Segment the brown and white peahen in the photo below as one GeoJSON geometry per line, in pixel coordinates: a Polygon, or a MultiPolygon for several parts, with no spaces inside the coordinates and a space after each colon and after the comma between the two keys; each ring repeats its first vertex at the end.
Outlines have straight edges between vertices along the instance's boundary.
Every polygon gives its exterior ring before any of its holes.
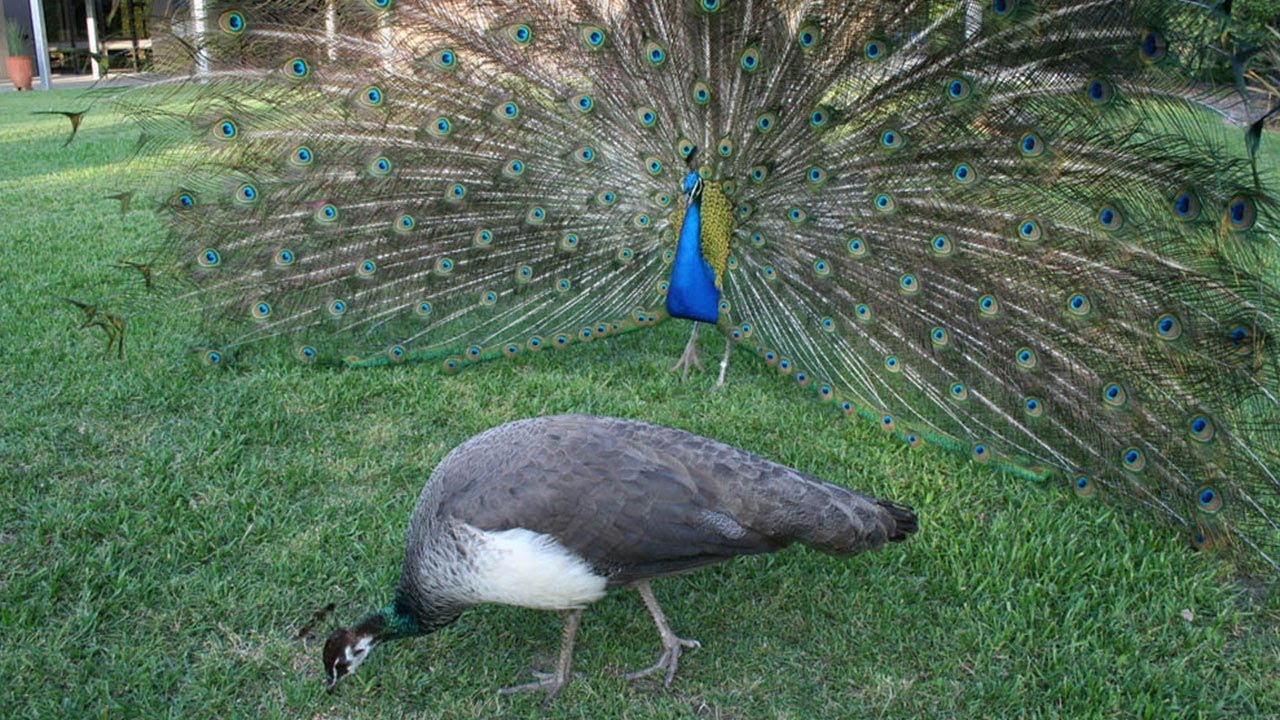
{"type": "Polygon", "coordinates": [[[531,683],[503,691],[544,690],[550,702],[569,678],[575,638],[584,607],[601,598],[610,587],[632,586],[640,593],[657,626],[663,649],[655,665],[628,675],[633,678],[664,670],[668,685],[676,672],[682,649],[699,645],[672,632],[650,587],[651,579],[689,571],[744,555],[773,552],[797,542],[834,555],[851,555],[904,539],[918,528],[911,508],[848,490],[719,442],[687,432],[628,420],[582,415],[563,415],[511,422],[472,437],[447,455],[427,481],[410,522],[400,581],[391,602],[353,626],[332,632],[322,654],[328,688],[355,671],[378,643],[430,633],[455,621],[468,607],[486,602],[560,611],[566,623],[556,670],[531,683]]]}

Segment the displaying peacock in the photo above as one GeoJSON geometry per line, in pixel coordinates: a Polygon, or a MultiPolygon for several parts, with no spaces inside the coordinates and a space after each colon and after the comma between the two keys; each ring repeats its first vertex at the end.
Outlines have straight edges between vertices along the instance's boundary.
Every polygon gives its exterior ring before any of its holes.
{"type": "Polygon", "coordinates": [[[472,437],[443,458],[424,487],[408,529],[401,578],[390,603],[350,627],[335,629],[328,638],[322,655],[328,689],[357,670],[377,644],[433,632],[456,621],[468,607],[486,602],[560,611],[566,620],[557,668],[529,684],[506,688],[504,692],[543,690],[549,703],[569,680],[574,645],[584,606],[601,598],[610,587],[630,586],[639,592],[657,627],[663,649],[656,664],[628,675],[631,680],[661,671],[668,686],[676,673],[683,648],[700,646],[673,633],[649,584],[654,578],[681,573],[746,555],[774,552],[798,542],[833,555],[852,555],[905,539],[917,530],[917,518],[908,507],[845,489],[716,441],[679,430],[609,417],[566,415],[511,422],[472,437]]]}
{"type": "Polygon", "coordinates": [[[1280,378],[1274,169],[1256,166],[1261,122],[1239,129],[1223,120],[1261,118],[1220,75],[1224,9],[1166,0],[1067,0],[480,2],[272,0],[209,4],[198,18],[183,10],[160,57],[196,73],[119,99],[137,116],[174,236],[119,274],[132,296],[195,284],[178,294],[203,316],[207,339],[199,354],[211,365],[282,353],[306,363],[345,362],[359,367],[423,359],[453,370],[488,359],[563,348],[682,317],[710,326],[840,411],[872,421],[912,445],[930,441],[1032,478],[1058,477],[1080,495],[1102,495],[1145,506],[1187,530],[1197,546],[1230,546],[1272,571],[1280,566],[1280,378]]]}

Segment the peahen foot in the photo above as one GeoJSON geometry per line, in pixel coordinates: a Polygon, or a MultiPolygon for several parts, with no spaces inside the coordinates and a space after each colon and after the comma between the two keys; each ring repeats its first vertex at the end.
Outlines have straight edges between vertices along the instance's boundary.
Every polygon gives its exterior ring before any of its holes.
{"type": "Polygon", "coordinates": [[[680,371],[682,382],[686,380],[690,369],[695,366],[700,370],[702,369],[697,349],[697,341],[699,324],[695,321],[693,326],[693,330],[690,338],[679,361],[671,367],[672,372],[680,371]]]}
{"type": "Polygon", "coordinates": [[[664,685],[669,687],[678,668],[679,658],[684,648],[697,648],[702,645],[697,640],[680,638],[670,630],[663,612],[652,592],[649,581],[643,581],[633,584],[643,599],[653,618],[661,637],[663,650],[655,665],[623,675],[628,680],[635,680],[661,670],[666,670],[664,685]]]}
{"type": "Polygon", "coordinates": [[[543,702],[544,707],[551,704],[571,677],[580,677],[582,673],[571,673],[562,678],[558,672],[543,672],[531,669],[530,673],[536,678],[535,682],[502,688],[498,691],[503,695],[509,695],[529,691],[544,691],[546,695],[543,702]]]}
{"type": "Polygon", "coordinates": [[[546,673],[535,670],[531,672],[537,680],[531,683],[507,687],[500,689],[500,694],[507,695],[528,691],[544,691],[546,695],[543,702],[543,708],[548,707],[555,699],[573,675],[570,671],[575,640],[582,613],[581,608],[562,612],[565,623],[562,638],[560,657],[554,672],[546,673]]]}

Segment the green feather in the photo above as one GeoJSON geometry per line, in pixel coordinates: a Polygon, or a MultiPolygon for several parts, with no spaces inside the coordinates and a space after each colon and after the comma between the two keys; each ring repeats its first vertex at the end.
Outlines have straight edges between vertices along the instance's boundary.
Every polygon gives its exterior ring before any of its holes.
{"type": "MultiPolygon", "coordinates": [[[[190,72],[190,47],[203,47],[213,73],[158,102],[155,88],[120,99],[138,117],[165,188],[154,198],[171,220],[172,239],[138,262],[164,288],[185,277],[197,288],[181,300],[198,309],[208,335],[201,355],[223,363],[273,355],[360,365],[429,359],[447,370],[647,327],[662,320],[681,176],[695,163],[719,197],[713,264],[723,269],[721,328],[732,339],[848,415],[867,418],[910,443],[933,442],[1062,486],[1152,509],[1202,544],[1230,545],[1273,569],[1280,565],[1280,376],[1275,179],[1253,168],[1263,125],[1244,130],[1221,121],[1232,90],[1204,84],[1225,57],[1220,22],[1189,4],[1154,0],[724,3],[713,13],[683,0],[612,4],[529,2],[347,4],[327,18],[299,0],[277,0],[214,8],[205,35],[157,45],[160,66],[190,72]]],[[[114,282],[138,284],[141,273],[117,273],[114,282]]]]}

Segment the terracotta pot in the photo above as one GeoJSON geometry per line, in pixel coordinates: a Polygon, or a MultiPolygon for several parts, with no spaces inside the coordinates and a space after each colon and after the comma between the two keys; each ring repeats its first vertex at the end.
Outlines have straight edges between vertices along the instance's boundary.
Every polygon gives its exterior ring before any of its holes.
{"type": "Polygon", "coordinates": [[[16,90],[31,90],[33,75],[33,56],[11,56],[6,58],[6,69],[11,82],[16,90]]]}

